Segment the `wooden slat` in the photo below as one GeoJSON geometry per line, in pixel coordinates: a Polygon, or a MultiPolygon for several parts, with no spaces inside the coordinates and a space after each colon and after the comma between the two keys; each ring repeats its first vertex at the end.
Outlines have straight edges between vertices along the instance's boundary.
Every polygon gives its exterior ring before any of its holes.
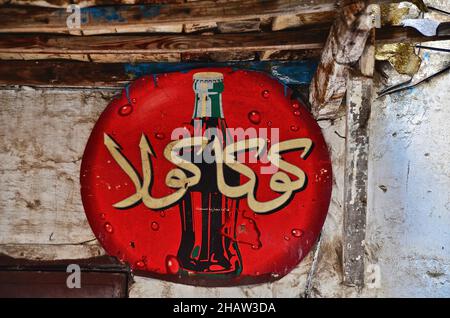
{"type": "Polygon", "coordinates": [[[59,271],[49,271],[38,270],[34,271],[0,271],[0,297],[5,298],[108,298],[123,298],[127,297],[128,285],[127,273],[112,273],[106,272],[84,271],[82,274],[82,288],[68,288],[66,282],[69,274],[63,270],[59,271]]]}
{"type": "Polygon", "coordinates": [[[251,51],[245,51],[241,52],[237,51],[232,51],[230,52],[217,52],[195,53],[182,53],[181,56],[182,61],[191,61],[214,62],[218,62],[239,61],[252,61],[256,59],[256,53],[251,51]]]}
{"type": "Polygon", "coordinates": [[[278,16],[274,18],[271,27],[272,31],[276,31],[298,27],[307,25],[322,24],[331,24],[335,18],[336,12],[335,10],[331,11],[326,11],[322,12],[308,13],[297,15],[284,15],[278,16]]]}
{"type": "Polygon", "coordinates": [[[339,110],[341,103],[346,91],[346,78],[349,67],[358,60],[362,53],[372,25],[365,0],[343,7],[340,11],[332,27],[323,51],[320,63],[310,87],[310,94],[309,98],[313,115],[317,118],[329,117],[335,115],[339,110]]]}
{"type": "MultiPolygon", "coordinates": [[[[312,28],[287,31],[237,34],[193,35],[155,35],[151,36],[135,35],[128,35],[81,37],[50,35],[34,36],[30,35],[18,37],[11,35],[0,35],[0,59],[11,60],[66,59],[99,62],[179,62],[183,55],[202,55],[214,53],[224,53],[231,54],[236,57],[240,54],[247,60],[251,53],[262,52],[263,59],[269,59],[272,54],[274,60],[280,55],[275,52],[284,51],[319,50],[323,48],[328,34],[328,26],[312,29],[312,28]]],[[[450,35],[431,37],[425,37],[415,30],[410,28],[396,27],[386,27],[377,31],[377,44],[399,42],[412,42],[429,41],[450,39],[450,35]]],[[[323,100],[318,104],[324,104],[325,100],[315,98],[319,101],[323,100]]]]}
{"type": "Polygon", "coordinates": [[[208,22],[206,23],[194,23],[184,24],[183,27],[183,31],[186,33],[200,32],[211,31],[218,27],[216,22],[208,22]]]}
{"type": "MultiPolygon", "coordinates": [[[[31,259],[38,260],[44,259],[48,260],[59,259],[80,259],[103,255],[106,253],[97,240],[84,244],[69,243],[65,244],[34,244],[30,243],[16,244],[8,244],[0,243],[0,254],[8,255],[12,257],[33,260],[31,259]]],[[[79,228],[76,230],[85,231],[85,225],[78,223],[79,228]]]]}
{"type": "Polygon", "coordinates": [[[50,61],[0,61],[0,85],[15,85],[43,86],[88,87],[118,87],[122,86],[132,78],[126,73],[123,65],[118,63],[113,64],[105,63],[86,63],[71,61],[64,62],[50,61]]]}
{"type": "Polygon", "coordinates": [[[298,60],[309,59],[313,58],[316,59],[320,57],[322,50],[320,49],[315,49],[313,50],[283,50],[272,50],[264,51],[259,53],[259,58],[261,61],[270,60],[298,60]]]}
{"type": "Polygon", "coordinates": [[[19,92],[7,89],[0,94],[0,105],[3,105],[0,114],[1,131],[0,136],[0,157],[5,158],[0,168],[1,197],[0,204],[0,252],[20,258],[27,257],[69,258],[92,257],[104,252],[98,244],[86,218],[80,198],[79,173],[80,162],[85,143],[95,122],[114,92],[102,92],[102,94],[90,91],[67,91],[62,94],[54,90],[40,90],[26,89],[19,92]]]}
{"type": "Polygon", "coordinates": [[[157,4],[177,3],[179,4],[185,2],[185,0],[0,0],[0,5],[9,4],[13,5],[36,6],[40,7],[61,8],[65,8],[71,4],[76,4],[82,7],[98,6],[111,5],[119,5],[144,4],[148,4],[149,2],[157,4]]]}
{"type": "MultiPolygon", "coordinates": [[[[64,9],[58,9],[38,7],[24,7],[18,6],[0,7],[0,32],[7,33],[68,33],[76,35],[86,35],[111,33],[152,32],[156,28],[169,27],[169,30],[179,30],[183,24],[193,24],[258,19],[264,19],[284,15],[311,14],[335,11],[336,5],[336,0],[268,0],[264,1],[256,0],[242,0],[240,1],[200,1],[177,4],[160,4],[132,6],[125,5],[113,6],[90,7],[81,9],[81,25],[80,30],[67,28],[67,18],[72,14],[64,9]]],[[[401,0],[371,0],[370,2],[380,3],[389,2],[397,2],[401,0]]],[[[329,14],[325,14],[323,19],[328,19],[329,14]]],[[[318,14],[317,18],[323,16],[318,14]]]]}

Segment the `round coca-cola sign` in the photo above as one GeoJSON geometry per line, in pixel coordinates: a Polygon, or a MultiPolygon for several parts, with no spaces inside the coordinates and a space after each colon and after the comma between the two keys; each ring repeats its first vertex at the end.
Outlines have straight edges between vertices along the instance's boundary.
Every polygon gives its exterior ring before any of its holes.
{"type": "Polygon", "coordinates": [[[218,286],[258,283],[277,279],[287,274],[305,257],[317,240],[329,207],[332,178],[329,154],[319,127],[303,104],[292,98],[292,91],[263,73],[223,68],[209,68],[180,73],[173,73],[141,77],[132,83],[107,106],[94,127],[86,147],[81,166],[81,194],[87,217],[94,233],[108,254],[128,263],[136,273],[188,284],[218,286]]]}

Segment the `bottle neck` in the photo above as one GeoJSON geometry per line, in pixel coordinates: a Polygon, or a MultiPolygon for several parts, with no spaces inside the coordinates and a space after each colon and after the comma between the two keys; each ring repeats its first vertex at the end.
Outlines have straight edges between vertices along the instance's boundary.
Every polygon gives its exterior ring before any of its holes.
{"type": "Polygon", "coordinates": [[[195,104],[194,109],[193,118],[224,118],[222,104],[222,97],[221,93],[201,92],[197,92],[195,98],[195,104]]]}

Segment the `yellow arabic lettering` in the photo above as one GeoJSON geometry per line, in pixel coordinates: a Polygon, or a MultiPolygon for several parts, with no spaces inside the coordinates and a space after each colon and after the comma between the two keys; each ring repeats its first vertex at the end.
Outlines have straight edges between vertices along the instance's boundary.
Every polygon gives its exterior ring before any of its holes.
{"type": "MultiPolygon", "coordinates": [[[[257,213],[268,213],[281,207],[291,198],[295,191],[302,189],[306,183],[306,175],[302,169],[281,159],[280,153],[302,149],[301,158],[305,158],[310,153],[313,144],[310,138],[299,138],[281,142],[273,145],[268,152],[268,158],[272,165],[281,170],[272,175],[269,186],[272,191],[282,194],[278,198],[264,202],[258,201],[255,197],[257,177],[254,171],[246,165],[236,160],[235,153],[256,150],[255,156],[260,156],[266,145],[266,141],[261,138],[251,138],[227,145],[224,149],[218,139],[214,139],[213,146],[216,158],[217,180],[218,189],[224,195],[230,198],[237,198],[246,197],[250,209],[257,213]],[[248,181],[237,186],[231,186],[226,183],[223,171],[223,164],[242,175],[248,178],[248,181]],[[297,177],[293,182],[287,173],[297,177]]],[[[132,165],[121,152],[121,147],[105,133],[103,142],[114,159],[131,180],[137,192],[112,206],[122,209],[129,208],[142,201],[145,206],[155,210],[167,207],[175,203],[183,197],[189,188],[199,183],[201,176],[201,170],[193,163],[180,157],[178,153],[183,148],[195,146],[199,154],[204,150],[208,142],[207,137],[199,137],[185,138],[171,142],[164,148],[164,158],[178,167],[169,171],[165,179],[165,184],[169,187],[178,190],[168,195],[160,198],[151,197],[151,186],[153,179],[151,156],[155,155],[148,140],[143,133],[139,145],[141,156],[143,178],[142,180],[132,165]],[[187,177],[185,171],[189,172],[193,176],[187,177]]]]}

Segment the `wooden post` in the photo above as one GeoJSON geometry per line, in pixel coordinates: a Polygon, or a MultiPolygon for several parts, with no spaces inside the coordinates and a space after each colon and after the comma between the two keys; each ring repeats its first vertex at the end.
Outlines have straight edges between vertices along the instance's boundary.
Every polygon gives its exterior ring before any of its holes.
{"type": "Polygon", "coordinates": [[[335,116],[339,110],[346,91],[346,78],[351,65],[358,61],[361,55],[373,24],[370,14],[367,9],[367,5],[368,1],[361,0],[342,6],[331,29],[321,57],[321,61],[311,82],[309,99],[311,104],[311,109],[313,114],[317,119],[335,116]]]}
{"type": "Polygon", "coordinates": [[[344,187],[343,259],[344,285],[362,287],[364,283],[364,260],[367,202],[368,156],[369,143],[368,128],[368,121],[370,116],[373,80],[374,57],[373,32],[372,37],[368,42],[359,61],[359,69],[353,69],[349,74],[347,82],[346,125],[346,141],[344,187]]]}

